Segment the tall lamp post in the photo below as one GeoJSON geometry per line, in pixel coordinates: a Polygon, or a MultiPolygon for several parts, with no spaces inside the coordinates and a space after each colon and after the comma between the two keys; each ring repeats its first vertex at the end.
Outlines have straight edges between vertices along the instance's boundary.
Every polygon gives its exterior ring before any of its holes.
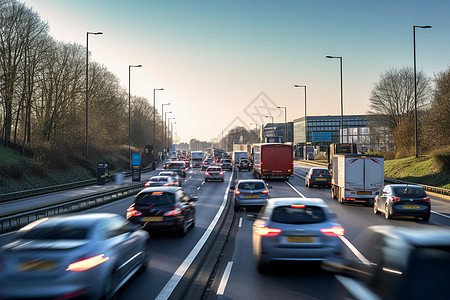
{"type": "Polygon", "coordinates": [[[89,49],[88,47],[89,35],[99,35],[104,34],[101,32],[87,32],[86,35],[86,99],[85,103],[86,107],[85,111],[86,113],[86,130],[85,128],[86,134],[86,147],[85,154],[86,160],[88,157],[88,147],[89,141],[88,124],[88,76],[89,56],[89,49]]]}
{"type": "Polygon", "coordinates": [[[305,85],[299,85],[295,84],[294,86],[295,88],[299,88],[303,87],[305,90],[305,106],[304,110],[305,120],[305,146],[307,142],[307,104],[306,100],[307,90],[307,86],[305,85]]]}
{"type": "Polygon", "coordinates": [[[343,140],[343,85],[342,66],[342,62],[343,58],[342,57],[334,56],[327,56],[325,57],[331,59],[338,58],[340,61],[340,80],[341,98],[341,127],[340,141],[342,144],[343,140]]]}
{"type": "MultiPolygon", "coordinates": [[[[266,115],[265,117],[267,118],[271,118],[272,129],[274,137],[275,137],[274,121],[274,120],[273,116],[266,115]]],[[[265,138],[265,133],[264,136],[265,138]]]]}
{"type": "Polygon", "coordinates": [[[418,123],[417,102],[417,86],[416,67],[416,57],[415,36],[415,32],[416,28],[420,28],[425,29],[432,28],[432,26],[418,26],[414,25],[413,28],[413,40],[414,60],[414,97],[415,117],[415,156],[417,159],[418,155],[418,123]]]}
{"type": "Polygon", "coordinates": [[[276,108],[280,108],[284,109],[284,121],[285,125],[284,140],[285,144],[287,141],[287,107],[283,106],[279,106],[276,108]]]}
{"type": "Polygon", "coordinates": [[[256,133],[258,133],[258,139],[258,144],[260,141],[260,135],[258,132],[258,126],[258,124],[256,123],[250,123],[250,125],[255,125],[255,129],[256,133]]]}
{"type": "MultiPolygon", "coordinates": [[[[166,127],[167,122],[166,124],[167,118],[167,114],[173,113],[171,111],[169,112],[165,112],[164,115],[164,127],[163,125],[164,129],[163,134],[164,136],[166,131],[165,130],[165,129],[167,126],[166,127]]],[[[163,154],[165,150],[165,145],[163,142],[163,146],[164,150],[163,148],[163,154]]]]}
{"type": "MultiPolygon", "coordinates": [[[[164,90],[164,88],[156,88],[158,89],[153,89],[153,154],[154,160],[153,165],[153,169],[155,169],[155,158],[156,156],[154,155],[156,148],[156,144],[155,146],[156,140],[156,101],[155,94],[156,90],[164,90]]],[[[161,117],[163,117],[162,115],[161,117]]]]}
{"type": "MultiPolygon", "coordinates": [[[[168,129],[166,135],[166,140],[167,148],[170,149],[171,149],[171,147],[170,136],[172,131],[170,130],[169,129],[170,126],[171,128],[172,122],[170,121],[175,119],[173,116],[172,118],[168,118],[168,124],[169,122],[168,129]]],[[[170,152],[170,150],[167,151],[170,152]]]]}
{"type": "Polygon", "coordinates": [[[142,65],[138,64],[140,65],[129,65],[129,98],[128,96],[129,104],[129,166],[131,170],[131,68],[136,67],[142,67],[142,65]]]}
{"type": "MultiPolygon", "coordinates": [[[[162,152],[162,158],[164,161],[165,155],[165,125],[164,120],[162,120],[162,138],[163,151],[162,152]]],[[[166,104],[162,104],[162,110],[161,114],[163,117],[164,113],[164,106],[166,105],[170,105],[170,103],[164,103],[166,104]]]]}

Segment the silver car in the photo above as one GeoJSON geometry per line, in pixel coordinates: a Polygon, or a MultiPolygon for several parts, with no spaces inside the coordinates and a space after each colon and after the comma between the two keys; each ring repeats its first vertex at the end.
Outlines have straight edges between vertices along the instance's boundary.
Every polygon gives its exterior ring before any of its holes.
{"type": "Polygon", "coordinates": [[[176,172],[172,171],[163,171],[159,173],[158,176],[170,176],[173,180],[175,185],[178,185],[180,188],[182,185],[182,181],[180,177],[181,176],[178,176],[176,172]]]}
{"type": "Polygon", "coordinates": [[[323,200],[314,198],[274,198],[267,200],[267,205],[262,208],[256,220],[253,225],[253,232],[252,236],[253,244],[253,254],[259,271],[263,272],[267,271],[269,263],[276,261],[321,261],[328,257],[342,256],[342,243],[339,237],[344,235],[344,230],[342,226],[336,222],[335,217],[323,200]]]}
{"type": "Polygon", "coordinates": [[[211,166],[207,168],[205,173],[205,182],[209,181],[210,180],[218,180],[223,182],[224,180],[224,172],[221,167],[217,166],[211,166]]]}
{"type": "Polygon", "coordinates": [[[264,180],[258,179],[242,179],[244,180],[239,180],[235,188],[234,197],[235,201],[234,206],[234,211],[239,211],[241,207],[245,207],[250,208],[250,207],[259,208],[262,206],[266,205],[267,201],[270,197],[268,189],[272,187],[267,185],[264,180]]]}
{"type": "Polygon", "coordinates": [[[143,185],[146,187],[166,186],[179,186],[178,183],[175,183],[172,178],[171,176],[153,176],[143,185]]]}
{"type": "Polygon", "coordinates": [[[79,298],[93,299],[110,298],[134,273],[147,267],[149,255],[149,234],[138,226],[133,225],[117,214],[103,214],[99,213],[53,217],[40,219],[26,226],[17,232],[13,241],[0,248],[0,299],[19,298],[33,298],[58,299],[79,298]]]}

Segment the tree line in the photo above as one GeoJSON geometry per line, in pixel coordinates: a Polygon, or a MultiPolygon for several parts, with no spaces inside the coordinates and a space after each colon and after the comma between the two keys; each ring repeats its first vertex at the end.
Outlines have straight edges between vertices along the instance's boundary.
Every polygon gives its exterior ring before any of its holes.
{"type": "MultiPolygon", "coordinates": [[[[83,155],[85,147],[86,101],[86,47],[82,45],[57,41],[50,36],[48,24],[42,21],[38,13],[17,0],[0,0],[0,119],[1,123],[0,136],[3,146],[20,148],[23,152],[44,146],[62,149],[83,155]]],[[[113,149],[120,145],[128,145],[128,95],[125,89],[121,87],[117,76],[109,71],[104,65],[91,61],[89,65],[88,91],[89,97],[88,105],[89,117],[89,148],[98,153],[108,149],[113,149]]],[[[131,97],[131,144],[140,150],[153,141],[153,107],[147,99],[140,97],[131,97]]],[[[161,133],[161,115],[156,115],[156,132],[161,133]]],[[[162,135],[156,135],[156,145],[162,145],[162,135]]]]}

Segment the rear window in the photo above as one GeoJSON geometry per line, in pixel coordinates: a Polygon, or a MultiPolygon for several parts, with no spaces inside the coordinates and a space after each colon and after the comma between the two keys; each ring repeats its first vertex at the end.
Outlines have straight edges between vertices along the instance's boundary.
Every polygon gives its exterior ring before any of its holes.
{"type": "Polygon", "coordinates": [[[298,207],[284,206],[282,207],[278,207],[273,210],[272,217],[272,221],[274,222],[288,224],[305,224],[318,223],[322,222],[326,220],[325,213],[321,207],[312,206],[298,207]]]}
{"type": "Polygon", "coordinates": [[[329,175],[329,171],[325,169],[324,170],[318,169],[320,170],[313,170],[313,175],[329,175]]]}
{"type": "Polygon", "coordinates": [[[173,205],[175,202],[175,195],[172,193],[164,192],[160,191],[156,191],[156,192],[147,193],[143,193],[137,196],[135,203],[141,205],[145,205],[149,206],[153,205],[158,206],[173,205]]]}
{"type": "Polygon", "coordinates": [[[214,167],[210,167],[206,170],[209,171],[221,171],[221,169],[219,168],[214,167]]]}
{"type": "Polygon", "coordinates": [[[231,160],[227,159],[226,160],[222,160],[222,162],[227,163],[231,163],[231,160]]]}
{"type": "Polygon", "coordinates": [[[407,186],[405,187],[392,187],[394,194],[394,195],[402,197],[426,197],[426,194],[422,187],[415,187],[407,186]]]}
{"type": "Polygon", "coordinates": [[[83,240],[87,238],[88,232],[88,228],[84,227],[64,225],[57,225],[59,226],[45,227],[36,227],[32,229],[22,232],[24,233],[19,232],[19,238],[22,239],[45,240],[83,240]]]}
{"type": "Polygon", "coordinates": [[[168,166],[169,169],[183,169],[185,168],[185,164],[183,161],[180,165],[180,163],[174,164],[176,163],[170,163],[168,166]]]}
{"type": "Polygon", "coordinates": [[[238,189],[246,190],[250,190],[265,189],[265,187],[264,183],[260,182],[242,182],[240,183],[239,184],[238,189]]]}
{"type": "Polygon", "coordinates": [[[149,179],[151,180],[149,181],[153,182],[168,181],[168,178],[166,177],[153,177],[149,179]]]}

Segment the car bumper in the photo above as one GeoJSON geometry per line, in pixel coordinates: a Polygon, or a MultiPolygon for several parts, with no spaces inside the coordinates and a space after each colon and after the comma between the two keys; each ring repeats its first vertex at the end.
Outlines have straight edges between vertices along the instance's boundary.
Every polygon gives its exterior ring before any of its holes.
{"type": "Polygon", "coordinates": [[[213,175],[207,175],[209,176],[205,176],[205,180],[218,180],[222,181],[224,180],[224,176],[222,175],[215,176],[213,175]]]}
{"type": "Polygon", "coordinates": [[[256,199],[248,198],[235,198],[235,206],[242,207],[254,207],[263,206],[267,204],[267,199],[260,198],[256,199]]]}
{"type": "Polygon", "coordinates": [[[156,232],[171,231],[176,230],[182,226],[183,224],[184,218],[185,217],[181,216],[172,217],[174,216],[170,217],[164,217],[163,221],[154,222],[148,221],[144,221],[139,217],[135,217],[129,218],[129,221],[133,223],[141,225],[144,230],[151,232],[156,232]]]}
{"type": "Polygon", "coordinates": [[[401,216],[407,216],[422,217],[428,215],[430,215],[431,211],[431,208],[429,207],[418,209],[403,209],[402,207],[398,207],[394,206],[392,208],[393,215],[396,216],[400,215],[401,216]]]}

